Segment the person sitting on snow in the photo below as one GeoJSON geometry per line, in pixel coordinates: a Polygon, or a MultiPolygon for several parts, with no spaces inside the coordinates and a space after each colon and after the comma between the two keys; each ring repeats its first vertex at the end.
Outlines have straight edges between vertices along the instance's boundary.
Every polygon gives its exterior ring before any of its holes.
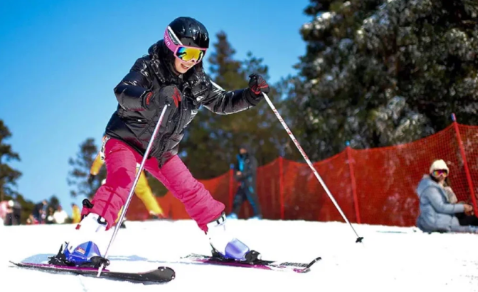
{"type": "Polygon", "coordinates": [[[429,174],[424,175],[417,187],[416,191],[419,198],[420,214],[416,223],[418,228],[425,232],[461,232],[478,233],[478,227],[469,225],[461,226],[456,214],[461,213],[470,214],[473,210],[472,206],[467,204],[459,203],[454,204],[450,203],[445,189],[443,185],[446,178],[449,174],[449,170],[445,162],[440,159],[433,162],[429,170],[429,174]]]}

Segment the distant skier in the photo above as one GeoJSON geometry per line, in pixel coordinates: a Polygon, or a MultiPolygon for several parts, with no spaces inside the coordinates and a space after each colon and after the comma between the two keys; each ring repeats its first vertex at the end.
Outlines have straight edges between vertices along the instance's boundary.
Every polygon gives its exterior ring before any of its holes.
{"type": "Polygon", "coordinates": [[[239,152],[237,155],[237,159],[234,170],[235,172],[234,178],[239,182],[239,186],[235,195],[233,205],[232,213],[228,215],[228,219],[238,219],[237,215],[240,210],[243,203],[247,200],[252,207],[254,216],[249,219],[262,219],[261,209],[256,189],[257,160],[250,151],[249,145],[244,144],[239,147],[239,152]]]}
{"type": "Polygon", "coordinates": [[[34,218],[39,224],[43,224],[44,223],[46,218],[46,214],[47,204],[48,204],[47,200],[43,200],[42,202],[35,204],[35,205],[33,209],[32,214],[34,218]]]}
{"type": "Polygon", "coordinates": [[[205,73],[201,62],[209,46],[210,37],[204,25],[195,19],[187,17],[179,17],[172,21],[165,30],[164,39],[157,42],[149,48],[149,54],[136,60],[130,71],[116,87],[114,91],[119,104],[106,127],[106,138],[102,146],[108,175],[107,182],[98,189],[92,201],[85,201],[82,212],[84,217],[62,247],[57,256],[51,258],[50,263],[73,265],[99,266],[106,261],[101,256],[105,251],[106,245],[101,244],[104,232],[113,226],[119,211],[125,203],[136,174],[136,164],[142,162],[142,157],[152,136],[153,130],[165,105],[170,104],[144,168],[164,184],[168,190],[183,203],[189,215],[206,234],[215,255],[231,259],[252,261],[259,257],[259,253],[253,250],[225,230],[224,204],[215,200],[202,184],[196,180],[178,156],[178,146],[184,135],[184,129],[192,121],[201,105],[217,114],[232,114],[249,109],[257,105],[263,98],[262,92],[269,93],[269,86],[260,75],[251,74],[248,88],[231,91],[226,91],[213,82],[205,73]]]}
{"type": "Polygon", "coordinates": [[[13,211],[12,208],[14,204],[12,200],[6,201],[6,200],[0,202],[0,224],[1,226],[6,225],[12,225],[10,224],[9,223],[9,219],[13,211]]]}
{"type": "Polygon", "coordinates": [[[80,222],[81,220],[81,211],[79,207],[74,203],[71,204],[72,208],[72,223],[74,223],[75,224],[80,222]]]}

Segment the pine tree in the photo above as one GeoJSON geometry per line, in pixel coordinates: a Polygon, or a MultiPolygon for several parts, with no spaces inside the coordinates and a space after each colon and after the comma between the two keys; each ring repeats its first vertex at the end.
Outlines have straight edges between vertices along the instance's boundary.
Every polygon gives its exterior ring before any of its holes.
{"type": "Polygon", "coordinates": [[[476,124],[478,120],[475,113],[478,108],[478,80],[477,71],[478,59],[476,55],[478,48],[478,2],[466,0],[432,1],[420,1],[402,0],[388,3],[379,8],[374,15],[365,22],[359,32],[359,44],[362,49],[367,48],[376,59],[384,61],[388,74],[394,77],[397,92],[404,97],[408,106],[428,120],[428,125],[435,132],[442,129],[450,124],[450,113],[456,113],[462,123],[476,124]]]}
{"type": "Polygon", "coordinates": [[[22,195],[14,190],[14,188],[17,184],[17,180],[21,177],[22,173],[17,170],[12,168],[7,162],[14,161],[12,160],[20,161],[20,155],[12,149],[11,145],[5,143],[6,138],[7,139],[13,135],[1,119],[0,121],[0,201],[8,200],[12,200],[20,204],[22,209],[20,222],[24,224],[31,213],[33,209],[34,203],[29,200],[24,199],[22,195]]]}
{"type": "Polygon", "coordinates": [[[305,11],[315,18],[302,27],[302,35],[307,44],[307,52],[298,66],[302,82],[298,87],[301,102],[300,107],[305,114],[299,123],[305,127],[302,140],[308,141],[305,149],[315,152],[314,159],[325,158],[343,150],[346,141],[350,141],[353,148],[366,148],[392,145],[416,140],[449,126],[450,113],[457,112],[461,122],[476,123],[477,76],[476,71],[477,32],[476,19],[477,1],[420,1],[406,0],[384,1],[370,1],[312,1],[305,11]]]}
{"type": "Polygon", "coordinates": [[[99,150],[95,143],[94,138],[88,138],[80,144],[79,151],[74,159],[70,157],[69,164],[74,168],[69,172],[69,176],[67,179],[68,185],[73,186],[73,188],[70,192],[71,196],[75,197],[80,196],[91,198],[99,187],[102,181],[106,176],[106,171],[105,166],[101,168],[99,173],[95,177],[92,183],[88,183],[88,179],[93,162],[97,155],[99,150]]]}
{"type": "Polygon", "coordinates": [[[23,174],[19,171],[14,169],[7,163],[13,160],[20,161],[20,157],[19,154],[13,151],[11,145],[5,143],[5,140],[12,136],[11,132],[1,119],[0,122],[0,201],[4,200],[6,196],[14,196],[19,194],[12,188],[17,185],[16,182],[21,176],[23,174]]]}

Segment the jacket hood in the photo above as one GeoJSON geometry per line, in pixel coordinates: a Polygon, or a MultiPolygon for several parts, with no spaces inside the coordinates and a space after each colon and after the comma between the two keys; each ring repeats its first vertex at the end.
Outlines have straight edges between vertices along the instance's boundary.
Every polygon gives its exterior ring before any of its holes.
{"type": "Polygon", "coordinates": [[[174,56],[172,52],[168,49],[164,43],[164,40],[159,40],[159,41],[151,45],[148,50],[148,55],[153,59],[161,60],[159,61],[164,64],[169,74],[178,75],[180,74],[174,69],[174,56]]]}
{"type": "Polygon", "coordinates": [[[158,47],[160,43],[162,40],[159,41],[151,45],[148,50],[148,54],[152,57],[157,58],[159,58],[158,49],[158,47]]]}
{"type": "Polygon", "coordinates": [[[425,174],[416,189],[418,197],[420,197],[422,193],[426,188],[431,187],[441,188],[439,184],[432,180],[428,174],[425,174]]]}

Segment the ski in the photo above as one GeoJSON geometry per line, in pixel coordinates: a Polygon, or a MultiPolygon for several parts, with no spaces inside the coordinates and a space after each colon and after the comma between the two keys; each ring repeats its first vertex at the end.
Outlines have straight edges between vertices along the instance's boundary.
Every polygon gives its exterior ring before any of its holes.
{"type": "Polygon", "coordinates": [[[312,266],[322,258],[318,257],[308,263],[286,262],[266,260],[258,260],[252,263],[243,262],[234,260],[225,259],[217,257],[193,253],[188,255],[181,258],[177,263],[196,264],[203,264],[218,265],[234,267],[248,268],[268,270],[289,272],[302,273],[306,273],[310,271],[312,266]]]}
{"type": "MultiPolygon", "coordinates": [[[[144,272],[125,272],[113,271],[106,269],[102,271],[100,278],[105,278],[109,279],[122,280],[138,283],[149,284],[169,282],[175,278],[175,271],[168,267],[163,266],[156,269],[144,272]]],[[[98,273],[98,269],[94,268],[80,267],[63,266],[47,264],[17,262],[9,261],[13,264],[18,267],[51,272],[60,272],[69,273],[86,276],[92,276],[96,277],[98,273]]]]}

